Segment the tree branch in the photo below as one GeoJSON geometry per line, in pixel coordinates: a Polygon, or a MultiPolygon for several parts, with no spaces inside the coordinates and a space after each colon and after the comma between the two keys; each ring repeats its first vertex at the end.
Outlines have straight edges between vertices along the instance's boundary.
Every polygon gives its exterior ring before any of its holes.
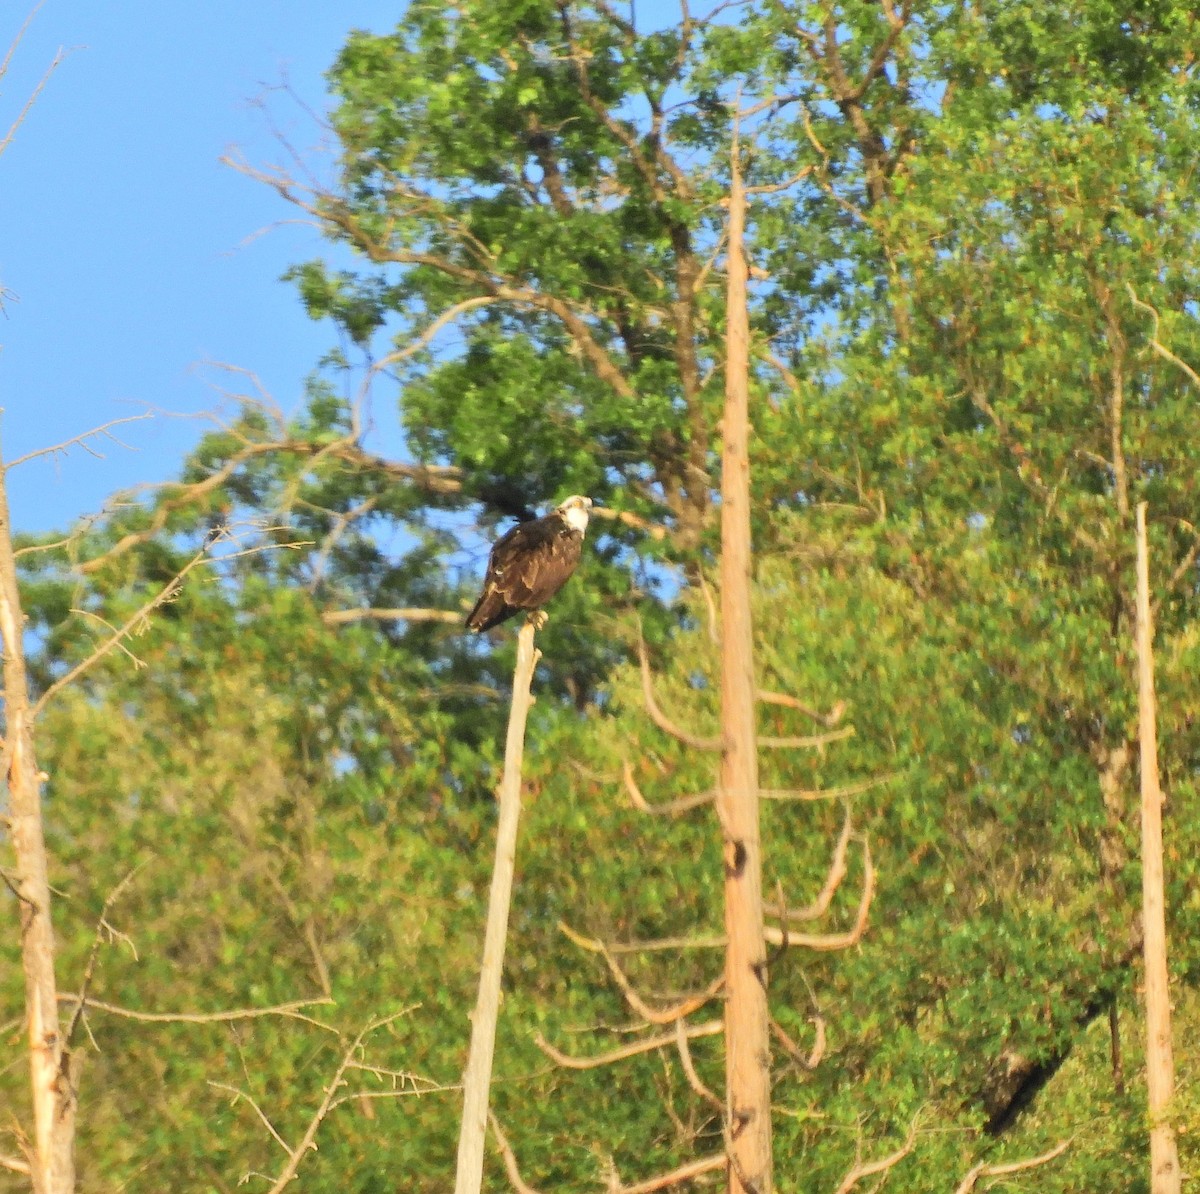
{"type": "Polygon", "coordinates": [[[807,1058],[798,1045],[776,1020],[771,1019],[770,1026],[772,1033],[789,1055],[805,1070],[810,1072],[816,1069],[824,1055],[826,1047],[826,1035],[824,1018],[817,1014],[813,1019],[815,1027],[815,1038],[813,1047],[807,1058]]]}
{"type": "Polygon", "coordinates": [[[647,814],[676,816],[696,808],[712,804],[715,798],[715,792],[703,793],[658,804],[651,804],[646,801],[634,779],[632,766],[626,759],[623,763],[623,773],[625,785],[634,807],[647,814]]]}
{"type": "Polygon", "coordinates": [[[489,1120],[499,1148],[510,1183],[517,1194],[541,1194],[536,1189],[528,1185],[521,1177],[515,1154],[504,1133],[495,1114],[489,1111],[489,1120]]]}
{"type": "Polygon", "coordinates": [[[725,936],[699,937],[674,937],[631,942],[603,942],[582,935],[560,920],[558,926],[561,932],[580,948],[592,953],[601,953],[606,949],[613,954],[625,954],[674,950],[725,948],[725,936]]]}
{"type": "Polygon", "coordinates": [[[193,557],[163,588],[158,594],[140,608],[105,642],[98,647],[87,657],[48,687],[33,706],[30,715],[32,720],[36,720],[52,698],[75,681],[116,647],[132,632],[143,624],[148,615],[160,606],[170,601],[178,594],[187,575],[207,558],[210,544],[206,543],[193,557]]]}
{"type": "Polygon", "coordinates": [[[779,929],[769,926],[764,929],[764,939],[771,944],[795,946],[812,949],[819,952],[829,952],[845,949],[857,943],[865,933],[868,924],[870,907],[873,899],[876,878],[868,843],[864,840],[864,870],[863,889],[854,925],[846,933],[834,934],[807,934],[794,932],[789,929],[779,929]]]}
{"type": "Polygon", "coordinates": [[[372,608],[329,610],[322,613],[322,621],[331,626],[366,620],[387,621],[401,621],[430,623],[461,624],[464,620],[462,614],[455,611],[415,607],[411,608],[372,608]]]}
{"type": "Polygon", "coordinates": [[[723,975],[714,980],[705,991],[685,999],[670,1007],[656,1009],[649,1006],[638,994],[604,942],[579,936],[563,922],[559,920],[558,928],[576,944],[590,952],[599,953],[604,959],[614,979],[633,1011],[649,1023],[659,1025],[679,1020],[697,1010],[714,997],[724,984],[723,975]]]}
{"type": "Polygon", "coordinates": [[[288,1003],[260,1008],[230,1009],[217,1012],[181,1012],[159,1013],[139,1011],[90,998],[80,994],[63,992],[58,995],[59,1002],[76,1003],[82,1000],[88,1010],[98,1011],[143,1023],[182,1023],[203,1024],[238,1021],[275,1015],[304,1021],[331,1032],[337,1031],[311,1017],[298,1013],[300,1008],[335,1004],[333,998],[319,998],[293,1001],[288,1003]]]}
{"type": "Polygon", "coordinates": [[[855,736],[855,727],[844,727],[844,728],[814,735],[774,737],[770,736],[758,736],[757,745],[761,748],[778,749],[822,748],[827,744],[855,736]]]}
{"type": "Polygon", "coordinates": [[[686,1163],[671,1171],[630,1185],[625,1184],[618,1179],[609,1189],[608,1194],[649,1194],[678,1185],[709,1172],[725,1167],[729,1162],[727,1155],[722,1153],[686,1163]]]}
{"type": "Polygon", "coordinates": [[[154,417],[153,412],[147,411],[141,414],[114,419],[64,441],[53,445],[32,451],[7,463],[3,467],[7,473],[18,466],[43,456],[63,454],[75,445],[83,446],[91,455],[103,458],[102,454],[91,448],[87,441],[94,437],[104,437],[124,448],[129,448],[110,433],[113,427],[133,422],[143,421],[154,417]]]}
{"type": "Polygon", "coordinates": [[[1064,1153],[1074,1139],[1069,1137],[1045,1153],[1023,1161],[996,1165],[981,1163],[969,1171],[956,1188],[954,1194],[971,1194],[981,1177],[1003,1176],[1037,1167],[1052,1161],[1064,1153]]]}
{"type": "Polygon", "coordinates": [[[1153,319],[1153,331],[1149,341],[1151,349],[1158,355],[1179,369],[1200,389],[1200,374],[1163,345],[1158,339],[1159,323],[1159,314],[1154,307],[1138,298],[1131,284],[1127,282],[1126,286],[1132,302],[1136,307],[1149,313],[1153,319]]]}
{"type": "MultiPolygon", "coordinates": [[[[567,1068],[582,1070],[598,1068],[632,1057],[672,1045],[676,1041],[673,1033],[645,1039],[603,1054],[590,1057],[575,1057],[562,1052],[550,1044],[539,1032],[534,1039],[538,1048],[557,1064],[567,1068]]],[[[686,1030],[687,1039],[718,1035],[724,1031],[722,1021],[710,1021],[699,1025],[689,1026],[686,1030]]]]}
{"type": "Polygon", "coordinates": [[[918,1119],[914,1117],[905,1142],[900,1148],[888,1156],[872,1162],[865,1163],[861,1162],[861,1138],[858,1144],[859,1159],[847,1173],[834,1194],[847,1194],[858,1182],[864,1178],[888,1171],[911,1153],[915,1143],[918,1119]]]}
{"type": "Polygon", "coordinates": [[[665,732],[682,742],[696,749],[711,751],[719,751],[723,749],[721,737],[706,737],[690,733],[675,724],[661,710],[654,697],[650,670],[644,642],[639,631],[638,644],[638,654],[640,663],[643,695],[647,710],[655,724],[665,732]]]}
{"type": "Polygon", "coordinates": [[[852,831],[852,822],[849,807],[847,807],[844,822],[824,884],[816,899],[805,908],[794,910],[785,907],[781,904],[765,906],[764,910],[767,914],[789,922],[793,920],[805,922],[817,919],[825,914],[847,873],[846,854],[852,831]]]}

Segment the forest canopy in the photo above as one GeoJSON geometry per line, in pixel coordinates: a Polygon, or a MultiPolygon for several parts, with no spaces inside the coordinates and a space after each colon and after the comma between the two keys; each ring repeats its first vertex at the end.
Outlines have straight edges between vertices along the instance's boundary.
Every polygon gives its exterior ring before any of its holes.
{"type": "MultiPolygon", "coordinates": [[[[662,733],[647,714],[640,643],[661,705],[698,736],[714,733],[728,197],[735,118],[748,197],[753,588],[757,686],[794,699],[760,706],[758,732],[787,738],[853,727],[818,748],[765,754],[760,786],[829,796],[763,804],[764,886],[817,898],[838,856],[845,871],[818,924],[831,937],[851,932],[872,863],[870,923],[849,949],[781,948],[770,971],[776,1188],[834,1192],[856,1164],[906,1147],[891,1180],[910,1194],[950,1190],[974,1168],[1070,1148],[1011,1188],[1147,1190],[1139,993],[1141,936],[1132,510],[1149,503],[1173,989],[1181,1043],[1198,1024],[1197,767],[1200,252],[1195,166],[1200,159],[1200,16],[1184,2],[791,3],[763,0],[699,11],[568,0],[409,5],[393,34],[351,33],[328,75],[334,170],[233,161],[322,226],[332,253],[291,269],[299,300],[332,334],[303,396],[242,394],[196,447],[176,481],[62,533],[16,540],[37,728],[62,989],[95,999],[79,1031],[79,1189],[225,1190],[279,1171],[279,1140],[300,1140],[349,1041],[372,1025],[362,1062],[299,1172],[301,1188],[445,1191],[452,1180],[460,1078],[488,875],[512,636],[462,633],[490,540],[517,519],[578,492],[596,500],[583,564],[548,612],[526,754],[525,807],[497,1048],[494,1108],[526,1182],[543,1190],[600,1189],[614,1171],[629,1183],[722,1147],[722,1118],[697,1087],[720,1086],[720,1040],[697,1037],[689,1076],[672,1045],[589,1071],[553,1064],[537,1038],[573,1056],[627,1044],[627,1009],[604,955],[578,946],[720,934],[722,843],[710,809],[648,817],[629,797],[681,798],[712,786],[710,761],[662,733]],[[112,627],[139,631],[60,687],[112,627]],[[194,1013],[200,1022],[145,1022],[101,1007],[194,1013]],[[318,1000],[282,1016],[203,1018],[318,1000]],[[385,456],[371,431],[387,420],[401,449],[385,456]]],[[[621,958],[632,981],[664,1004],[710,986],[717,955],[690,947],[621,958]]],[[[27,1109],[20,944],[13,911],[0,990],[12,1057],[2,1080],[9,1106],[27,1109]]],[[[1176,1122],[1185,1171],[1196,1163],[1195,1053],[1181,1045],[1176,1122]]],[[[490,1189],[508,1188],[499,1151],[488,1157],[490,1189]]]]}

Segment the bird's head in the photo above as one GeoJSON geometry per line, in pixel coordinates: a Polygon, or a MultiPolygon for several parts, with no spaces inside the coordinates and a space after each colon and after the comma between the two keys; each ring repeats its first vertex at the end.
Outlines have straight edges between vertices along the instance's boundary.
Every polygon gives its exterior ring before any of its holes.
{"type": "Polygon", "coordinates": [[[589,519],[589,512],[593,505],[592,500],[586,496],[574,495],[569,497],[556,508],[556,512],[561,516],[571,528],[582,534],[586,529],[589,519]]]}

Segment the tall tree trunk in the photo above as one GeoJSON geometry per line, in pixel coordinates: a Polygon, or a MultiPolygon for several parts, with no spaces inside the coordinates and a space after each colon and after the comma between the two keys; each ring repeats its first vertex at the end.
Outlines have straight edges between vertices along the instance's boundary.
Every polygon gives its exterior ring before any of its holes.
{"type": "Polygon", "coordinates": [[[726,1092],[730,1158],[729,1190],[734,1194],[769,1194],[772,1182],[769,1027],[762,895],[752,622],[750,597],[751,539],[748,439],[749,337],[744,240],[746,201],[739,164],[739,146],[735,135],[732,153],[732,180],[729,198],[726,384],[723,430],[721,533],[721,721],[722,755],[716,806],[724,837],[726,957],[726,1092]]]}
{"type": "Polygon", "coordinates": [[[5,470],[0,465],[0,635],[3,639],[5,736],[3,762],[9,790],[10,833],[16,864],[15,886],[19,905],[35,1131],[33,1155],[28,1158],[35,1194],[67,1194],[74,1190],[74,1137],[75,1103],[69,1056],[64,1044],[58,1015],[54,940],[40,792],[41,777],[36,761],[23,645],[24,617],[21,606],[12,540],[5,470]]]}
{"type": "Polygon", "coordinates": [[[1181,1178],[1174,1133],[1167,1116],[1173,1091],[1173,1066],[1166,941],[1162,825],[1162,796],[1157,765],[1156,718],[1152,647],[1153,629],[1149,597],[1146,502],[1137,505],[1137,647],[1139,678],[1139,722],[1142,822],[1143,920],[1147,1043],[1146,1054],[1148,1097],[1151,1126],[1151,1194],[1180,1194],[1181,1178]]]}
{"type": "Polygon", "coordinates": [[[489,901],[477,1002],[473,1017],[468,1061],[464,1075],[464,1100],[457,1160],[455,1194],[479,1194],[481,1187],[492,1067],[520,811],[521,775],[525,729],[530,703],[531,682],[539,653],[534,648],[534,623],[528,620],[519,631],[502,780],[499,791],[499,813],[495,859],[489,901]]]}

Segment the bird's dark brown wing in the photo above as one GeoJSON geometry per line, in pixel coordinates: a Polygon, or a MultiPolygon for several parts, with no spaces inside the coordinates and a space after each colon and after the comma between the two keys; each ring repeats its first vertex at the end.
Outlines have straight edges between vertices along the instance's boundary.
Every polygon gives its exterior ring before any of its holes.
{"type": "Polygon", "coordinates": [[[484,630],[498,624],[520,611],[537,609],[556,594],[577,567],[581,554],[582,536],[568,527],[559,515],[553,514],[546,517],[514,526],[493,546],[481,595],[466,624],[472,630],[484,630]]]}

